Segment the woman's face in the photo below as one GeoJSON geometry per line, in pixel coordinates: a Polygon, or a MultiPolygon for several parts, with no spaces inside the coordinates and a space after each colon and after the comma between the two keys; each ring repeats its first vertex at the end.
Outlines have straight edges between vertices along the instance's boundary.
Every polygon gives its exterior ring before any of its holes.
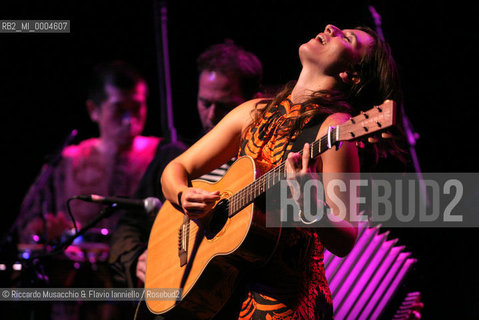
{"type": "Polygon", "coordinates": [[[300,59],[304,67],[311,65],[326,75],[335,76],[342,72],[347,70],[349,66],[359,62],[363,56],[367,53],[369,49],[374,43],[373,37],[364,31],[353,29],[348,29],[342,30],[332,25],[327,25],[324,31],[308,42],[302,45],[299,50],[300,59]]]}

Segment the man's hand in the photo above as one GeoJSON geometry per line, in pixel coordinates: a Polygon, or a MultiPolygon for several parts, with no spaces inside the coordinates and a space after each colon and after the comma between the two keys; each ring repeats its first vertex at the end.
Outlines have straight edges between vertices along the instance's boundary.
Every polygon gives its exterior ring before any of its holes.
{"type": "Polygon", "coordinates": [[[56,216],[50,213],[45,214],[45,218],[47,229],[47,235],[48,241],[56,241],[61,238],[62,234],[67,230],[72,228],[73,226],[72,222],[67,219],[66,215],[62,212],[58,212],[56,216]]]}
{"type": "Polygon", "coordinates": [[[63,212],[60,212],[56,215],[49,213],[45,214],[44,218],[39,217],[35,217],[29,221],[22,233],[29,239],[21,239],[28,242],[34,241],[35,242],[32,238],[33,235],[42,235],[46,233],[46,238],[47,243],[59,241],[64,232],[72,228],[73,226],[72,222],[68,220],[63,212]],[[46,229],[44,228],[46,223],[46,229]]]}

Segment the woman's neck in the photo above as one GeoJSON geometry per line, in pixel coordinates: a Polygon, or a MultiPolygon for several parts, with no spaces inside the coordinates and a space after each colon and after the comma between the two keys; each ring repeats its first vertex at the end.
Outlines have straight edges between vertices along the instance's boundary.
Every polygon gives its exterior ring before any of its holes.
{"type": "Polygon", "coordinates": [[[299,76],[298,80],[293,89],[291,93],[291,99],[294,104],[301,103],[305,101],[310,97],[312,93],[321,90],[329,90],[334,89],[336,85],[336,81],[333,77],[329,76],[322,75],[312,72],[308,71],[307,69],[303,68],[299,76]]]}

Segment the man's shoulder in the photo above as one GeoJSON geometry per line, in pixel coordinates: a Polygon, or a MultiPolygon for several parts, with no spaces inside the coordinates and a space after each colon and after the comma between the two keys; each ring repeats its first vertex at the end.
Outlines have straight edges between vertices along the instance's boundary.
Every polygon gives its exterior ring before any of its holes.
{"type": "Polygon", "coordinates": [[[136,136],[134,142],[133,147],[136,152],[143,152],[149,150],[155,150],[162,139],[162,138],[157,137],[153,136],[136,136]]]}
{"type": "Polygon", "coordinates": [[[91,138],[84,140],[79,143],[76,145],[70,145],[65,148],[62,152],[62,156],[65,158],[75,158],[79,157],[83,155],[87,155],[98,148],[99,140],[98,138],[91,138]]]}
{"type": "Polygon", "coordinates": [[[171,140],[166,138],[162,138],[161,142],[158,145],[157,149],[157,153],[160,153],[166,151],[164,150],[174,151],[178,151],[182,152],[186,150],[187,149],[187,145],[181,141],[180,140],[172,141],[171,140]]]}

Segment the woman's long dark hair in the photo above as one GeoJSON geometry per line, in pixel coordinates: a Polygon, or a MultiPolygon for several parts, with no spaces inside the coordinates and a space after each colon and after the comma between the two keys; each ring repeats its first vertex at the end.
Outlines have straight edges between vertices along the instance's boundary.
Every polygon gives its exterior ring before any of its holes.
{"type": "MultiPolygon", "coordinates": [[[[321,115],[328,115],[338,112],[348,113],[353,115],[381,104],[387,99],[393,99],[399,107],[402,102],[402,92],[400,85],[398,69],[392,56],[390,46],[381,39],[375,31],[367,27],[359,27],[355,29],[364,31],[373,37],[374,43],[359,62],[350,66],[351,71],[358,73],[361,80],[358,84],[344,85],[341,91],[323,90],[312,92],[309,98],[301,103],[302,111],[312,104],[319,106],[304,112],[290,121],[283,124],[282,132],[294,132],[300,129],[304,119],[321,115]]],[[[295,82],[291,81],[274,98],[261,100],[256,105],[252,122],[245,132],[255,126],[269,110],[283,101],[291,94],[295,82]]],[[[404,150],[394,141],[381,142],[373,147],[374,163],[381,157],[385,157],[390,154],[404,161],[404,150]]]]}
{"type": "Polygon", "coordinates": [[[360,30],[365,32],[372,36],[375,42],[366,55],[365,54],[359,63],[350,66],[353,72],[357,72],[361,80],[358,84],[353,84],[348,90],[348,100],[358,111],[371,108],[373,106],[381,104],[387,99],[394,100],[399,106],[402,102],[402,91],[400,85],[399,72],[395,60],[393,59],[390,46],[380,38],[376,32],[370,28],[366,27],[359,27],[355,30],[360,30]]]}

